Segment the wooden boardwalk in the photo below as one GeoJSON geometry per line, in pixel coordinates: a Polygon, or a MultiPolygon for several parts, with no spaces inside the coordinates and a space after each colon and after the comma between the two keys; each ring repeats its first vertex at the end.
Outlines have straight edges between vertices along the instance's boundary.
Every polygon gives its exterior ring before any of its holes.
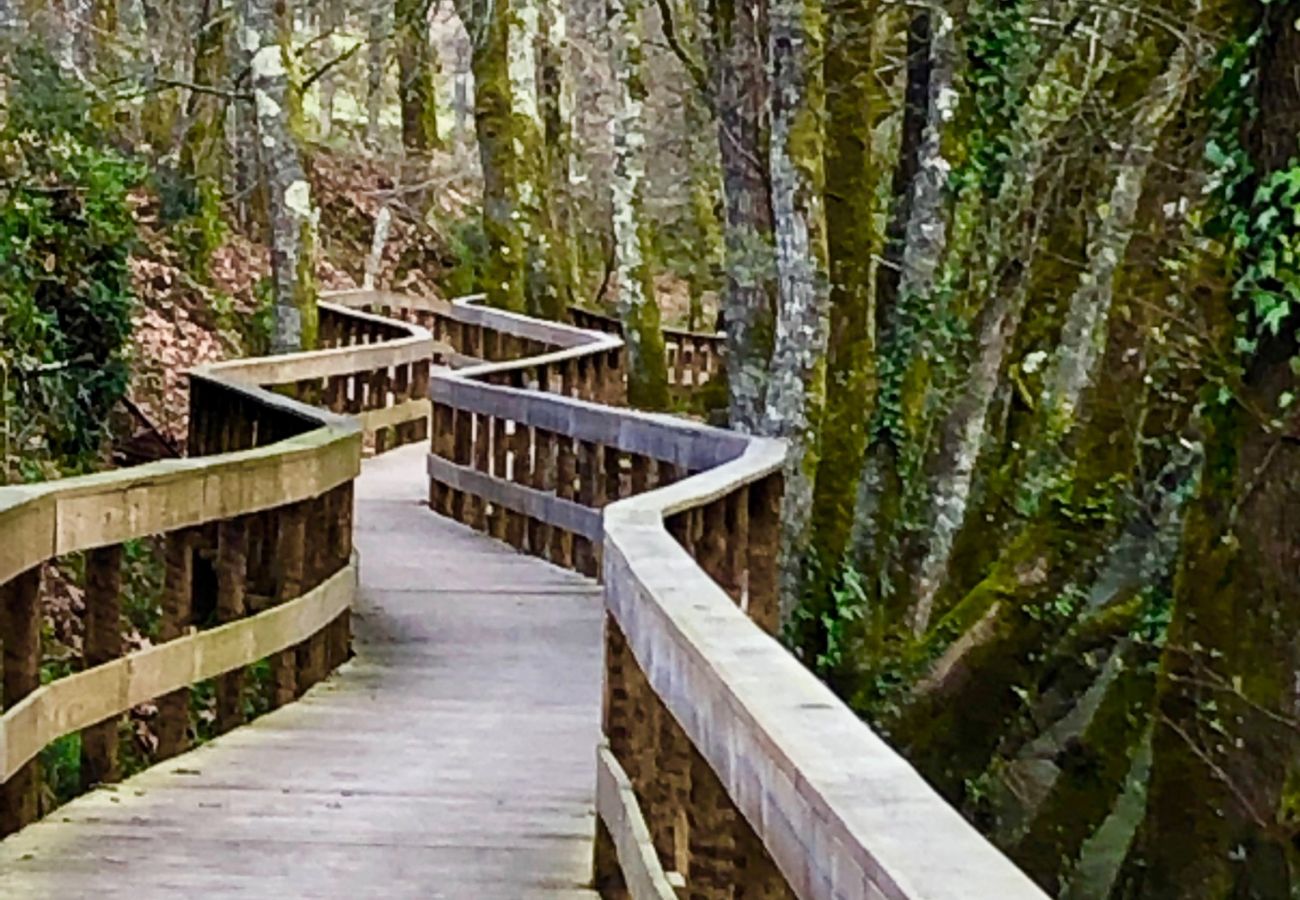
{"type": "Polygon", "coordinates": [[[362,597],[355,621],[357,658],[301,701],[123,783],[85,795],[0,844],[0,898],[158,897],[457,898],[472,900],[587,898],[593,833],[594,751],[600,737],[601,601],[597,587],[587,580],[529,557],[431,514],[424,504],[426,447],[418,443],[369,462],[357,484],[357,543],[362,555],[362,597]]]}

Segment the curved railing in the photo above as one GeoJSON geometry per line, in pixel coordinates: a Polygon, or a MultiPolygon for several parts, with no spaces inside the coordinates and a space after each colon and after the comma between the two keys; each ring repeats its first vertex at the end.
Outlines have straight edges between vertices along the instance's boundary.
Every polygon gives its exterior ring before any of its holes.
{"type": "Polygon", "coordinates": [[[155,762],[185,750],[192,738],[188,687],[215,678],[215,731],[240,725],[251,699],[269,708],[289,702],[346,659],[349,651],[348,609],[355,593],[356,571],[352,558],[352,482],[358,472],[364,442],[377,449],[426,437],[429,364],[438,347],[425,329],[321,304],[323,350],[218,364],[191,373],[190,458],[27,486],[0,487],[0,635],[3,639],[3,713],[0,723],[0,831],[5,834],[35,819],[39,811],[38,753],[57,738],[80,732],[80,776],[83,787],[115,780],[120,774],[118,723],[124,713],[143,702],[157,699],[155,762]],[[82,552],[86,556],[81,671],[42,684],[40,591],[45,564],[82,552]],[[124,653],[121,615],[124,542],[162,536],[166,567],[156,645],[124,653]],[[269,659],[269,678],[260,687],[245,677],[246,666],[269,659]]]}
{"type": "MultiPolygon", "coordinates": [[[[693,332],[687,329],[664,327],[662,331],[664,336],[666,371],[670,394],[678,404],[688,400],[703,386],[718,379],[725,369],[725,336],[718,333],[693,332]]],[[[576,327],[622,336],[621,320],[607,314],[577,306],[571,306],[568,311],[570,320],[576,327]]]]}
{"type": "Polygon", "coordinates": [[[355,571],[351,562],[351,486],[364,442],[377,451],[430,434],[429,502],[434,510],[563,566],[603,577],[606,611],[603,744],[597,751],[596,885],[606,896],[718,898],[740,896],[823,898],[1040,898],[1044,896],[777,642],[776,557],[784,444],[624,408],[623,344],[619,337],[475,306],[372,292],[350,292],[322,306],[323,351],[227,364],[195,373],[192,394],[191,449],[206,456],[43,485],[0,489],[0,582],[4,587],[4,701],[0,738],[5,824],[20,823],[35,813],[31,760],[51,738],[81,730],[83,777],[112,777],[115,719],[140,700],[159,696],[160,758],[186,746],[186,686],[216,675],[218,730],[239,724],[245,665],[270,658],[269,706],[287,702],[346,657],[355,571]],[[45,561],[87,550],[86,671],[40,687],[36,593],[45,561]],[[167,574],[159,646],[123,656],[117,628],[121,541],[166,533],[167,574]],[[200,589],[199,568],[211,568],[212,598],[200,589]],[[366,312],[382,309],[409,320],[405,325],[366,312]],[[327,538],[307,541],[308,521],[327,538]]]}
{"type": "Polygon", "coordinates": [[[821,898],[1042,898],[1037,888],[956,813],[893,751],[773,638],[778,622],[775,563],[785,445],[618,406],[623,397],[622,342],[603,329],[595,332],[458,303],[354,296],[340,302],[399,310],[447,341],[459,362],[431,379],[433,434],[428,465],[432,509],[556,564],[603,577],[607,612],[603,724],[606,744],[598,749],[596,885],[607,896],[720,898],[738,896],[821,898]]]}

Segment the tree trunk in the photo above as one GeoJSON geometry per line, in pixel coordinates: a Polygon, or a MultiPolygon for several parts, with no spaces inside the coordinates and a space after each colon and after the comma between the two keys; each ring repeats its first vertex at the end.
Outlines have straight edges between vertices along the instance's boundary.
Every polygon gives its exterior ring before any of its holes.
{"type": "Polygon", "coordinates": [[[401,110],[403,147],[410,153],[418,155],[440,147],[436,110],[436,85],[437,61],[429,31],[430,0],[396,0],[394,14],[399,75],[399,97],[401,110]]]}
{"type": "MultiPolygon", "coordinates": [[[[1295,588],[1296,561],[1300,558],[1300,519],[1293,513],[1300,502],[1300,447],[1288,397],[1295,388],[1296,330],[1300,319],[1292,302],[1272,328],[1260,318],[1257,291],[1280,290],[1288,273],[1279,270],[1277,279],[1255,279],[1253,290],[1214,296],[1206,316],[1218,327],[1223,356],[1238,352],[1245,372],[1232,401],[1206,403],[1206,453],[1201,488],[1187,519],[1173,617],[1160,668],[1148,809],[1115,895],[1148,900],[1187,900],[1204,897],[1289,897],[1300,887],[1300,786],[1300,708],[1295,687],[1300,676],[1300,648],[1295,625],[1300,619],[1300,595],[1295,588]]],[[[1245,75],[1225,70],[1224,76],[1254,95],[1255,116],[1243,115],[1241,146],[1247,161],[1246,176],[1225,202],[1229,214],[1238,209],[1253,222],[1285,192],[1268,188],[1280,174],[1284,184],[1292,183],[1296,169],[1296,135],[1300,128],[1300,33],[1294,28],[1295,4],[1262,6],[1260,37],[1245,75]]],[[[1227,282],[1241,278],[1246,265],[1256,265],[1261,245],[1252,240],[1241,245],[1227,282]]]]}
{"type": "Polygon", "coordinates": [[[800,596],[805,552],[808,546],[825,400],[830,287],[824,198],[825,176],[823,167],[825,98],[823,87],[823,12],[820,0],[776,0],[772,7],[770,43],[772,82],[771,184],[778,281],[777,321],[763,431],[789,440],[782,518],[781,603],[783,620],[789,622],[800,596]]]}
{"type": "Polygon", "coordinates": [[[775,265],[769,173],[764,162],[767,158],[767,85],[762,22],[765,16],[765,0],[710,0],[708,37],[710,78],[713,86],[723,184],[724,280],[721,301],[721,315],[726,336],[729,417],[732,428],[751,433],[761,430],[775,322],[775,265]]]}
{"type": "Polygon", "coordinates": [[[245,50],[251,55],[251,83],[255,98],[256,119],[262,164],[268,186],[271,258],[275,316],[272,345],[277,354],[315,347],[317,335],[315,260],[318,214],[311,200],[311,189],[305,175],[295,119],[302,111],[290,83],[288,35],[284,25],[290,14],[286,0],[248,0],[242,37],[245,50]]]}
{"type": "Polygon", "coordinates": [[[526,311],[525,286],[525,244],[515,191],[518,180],[516,175],[515,124],[512,109],[509,45],[511,9],[507,2],[494,3],[489,7],[490,18],[475,22],[473,6],[466,0],[461,0],[457,7],[474,40],[472,62],[474,81],[475,121],[483,180],[483,227],[488,247],[483,286],[489,305],[519,312],[526,311]]]}
{"type": "Polygon", "coordinates": [[[646,170],[643,110],[646,95],[642,69],[642,0],[610,0],[608,7],[616,98],[613,126],[615,162],[611,191],[617,281],[617,306],[627,347],[628,399],[631,406],[648,409],[666,409],[668,405],[666,362],[660,314],[652,277],[649,225],[644,216],[646,170]]]}
{"type": "Polygon", "coordinates": [[[388,45],[392,23],[390,19],[391,9],[386,3],[376,0],[372,4],[368,21],[368,50],[365,139],[368,146],[375,148],[379,147],[379,142],[384,95],[384,82],[388,60],[388,45]]]}

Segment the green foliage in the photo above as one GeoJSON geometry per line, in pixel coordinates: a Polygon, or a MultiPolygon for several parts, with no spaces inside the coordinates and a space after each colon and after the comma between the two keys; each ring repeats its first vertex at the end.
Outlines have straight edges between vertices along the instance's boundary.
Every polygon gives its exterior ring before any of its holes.
{"type": "Polygon", "coordinates": [[[206,281],[213,253],[223,244],[227,231],[223,218],[222,199],[219,184],[208,178],[195,179],[170,166],[160,166],[153,172],[152,180],[161,202],[161,221],[177,250],[184,260],[186,269],[201,281],[206,281]]]}
{"type": "Polygon", "coordinates": [[[80,734],[74,732],[51,743],[42,750],[39,757],[41,770],[48,802],[55,806],[60,805],[81,794],[80,773],[81,739],[80,734]]]}
{"type": "Polygon", "coordinates": [[[853,565],[845,563],[828,582],[818,577],[804,578],[806,585],[828,585],[826,596],[805,597],[795,612],[786,637],[788,644],[797,648],[817,674],[824,678],[831,678],[852,660],[851,635],[854,623],[863,619],[866,613],[868,598],[865,576],[853,565]]]}
{"type": "MultiPolygon", "coordinates": [[[[1232,287],[1237,328],[1234,347],[1242,363],[1257,351],[1261,340],[1278,336],[1284,324],[1294,322],[1300,311],[1300,152],[1272,173],[1261,173],[1242,137],[1259,112],[1254,93],[1258,48],[1264,36],[1262,25],[1226,47],[1219,56],[1221,76],[1206,98],[1213,130],[1206,144],[1205,158],[1211,173],[1207,189],[1215,205],[1204,229],[1227,253],[1230,272],[1235,267],[1236,277],[1232,287]]],[[[1228,403],[1234,394],[1227,386],[1221,384],[1215,399],[1228,403]]],[[[1290,406],[1295,396],[1284,392],[1278,404],[1284,409],[1290,406]]]]}
{"type": "Polygon", "coordinates": [[[449,249],[452,257],[450,265],[446,267],[442,283],[449,296],[462,296],[484,291],[486,287],[486,279],[490,250],[482,222],[475,216],[455,222],[450,228],[447,237],[449,249]]]}
{"type": "Polygon", "coordinates": [[[44,458],[73,469],[92,463],[104,438],[107,415],[126,390],[128,375],[127,347],[134,304],[127,261],[137,233],[128,191],[141,180],[141,170],[112,149],[108,138],[95,126],[89,98],[40,53],[18,63],[12,76],[8,122],[0,133],[0,367],[8,372],[3,400],[10,441],[26,460],[44,458]]]}

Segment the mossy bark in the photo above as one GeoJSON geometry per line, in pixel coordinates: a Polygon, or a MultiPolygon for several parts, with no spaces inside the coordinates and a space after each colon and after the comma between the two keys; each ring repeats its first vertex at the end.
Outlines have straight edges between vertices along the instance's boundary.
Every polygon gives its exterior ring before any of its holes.
{"type": "MultiPolygon", "coordinates": [[[[490,305],[519,312],[526,311],[525,288],[525,243],[518,215],[515,192],[517,160],[515,149],[508,47],[511,14],[509,3],[502,2],[491,5],[489,18],[476,24],[480,38],[474,43],[472,63],[474,81],[475,121],[483,180],[482,220],[488,251],[483,276],[483,289],[490,305]]],[[[475,22],[473,6],[463,0],[457,7],[463,22],[475,22]]]]}
{"type": "Polygon", "coordinates": [[[764,40],[760,6],[735,0],[708,0],[706,5],[709,75],[714,97],[723,188],[724,278],[721,301],[723,323],[727,338],[727,376],[729,396],[729,420],[732,427],[750,433],[759,430],[766,397],[775,319],[776,275],[770,189],[764,161],[769,156],[766,122],[767,78],[763,50],[764,40]]]}
{"type": "Polygon", "coordinates": [[[617,99],[613,125],[615,169],[611,183],[618,286],[618,310],[627,347],[628,403],[644,409],[667,409],[669,398],[661,315],[655,294],[651,268],[651,239],[643,208],[646,186],[646,169],[643,113],[646,91],[643,79],[641,34],[643,9],[640,0],[612,0],[608,5],[617,99]]]}
{"type": "Polygon", "coordinates": [[[301,144],[301,100],[289,77],[294,58],[289,47],[288,25],[292,22],[291,9],[284,0],[248,0],[240,41],[251,58],[251,76],[262,165],[268,186],[271,257],[275,320],[271,345],[276,353],[314,348],[317,339],[316,234],[319,215],[312,202],[311,190],[304,171],[301,144]]]}
{"type": "Polygon", "coordinates": [[[892,110],[886,87],[876,74],[890,43],[888,24],[897,19],[869,0],[831,0],[827,7],[829,30],[825,68],[827,107],[826,165],[826,219],[831,292],[825,420],[822,427],[822,451],[814,498],[813,551],[829,571],[838,564],[846,548],[875,396],[875,362],[872,258],[880,253],[883,241],[876,226],[878,189],[887,169],[874,148],[876,130],[892,110]]]}
{"type": "Polygon", "coordinates": [[[789,441],[782,512],[782,545],[780,554],[781,606],[783,621],[789,622],[801,596],[806,555],[811,535],[812,505],[820,457],[826,392],[830,289],[825,206],[825,99],[823,66],[825,13],[820,0],[776,0],[770,8],[770,54],[773,74],[771,165],[772,204],[778,278],[777,320],[763,424],[764,432],[789,441]]]}
{"type": "MultiPolygon", "coordinates": [[[[1251,310],[1250,298],[1220,292],[1208,298],[1206,313],[1226,355],[1239,335],[1257,339],[1257,346],[1245,356],[1243,377],[1233,402],[1209,405],[1206,417],[1206,455],[1200,492],[1189,513],[1169,638],[1161,662],[1147,814],[1113,896],[1157,900],[1209,897],[1289,897],[1300,888],[1300,807],[1296,760],[1300,758],[1300,712],[1295,695],[1300,655],[1294,624],[1300,617],[1300,596],[1294,588],[1295,561],[1300,555],[1300,522],[1293,513],[1300,498],[1300,450],[1294,440],[1294,416],[1284,412],[1283,394],[1295,390],[1294,360],[1300,351],[1294,307],[1275,332],[1263,327],[1251,310]]],[[[1242,137],[1256,174],[1242,192],[1249,198],[1260,178],[1294,166],[1300,121],[1300,34],[1294,27],[1295,7],[1275,4],[1253,12],[1262,22],[1261,39],[1254,50],[1252,87],[1258,112],[1242,137]]]]}
{"type": "Polygon", "coordinates": [[[436,92],[437,60],[429,32],[430,0],[396,0],[394,11],[395,34],[399,76],[398,88],[401,111],[403,145],[409,153],[420,155],[442,146],[438,130],[436,92]]]}

